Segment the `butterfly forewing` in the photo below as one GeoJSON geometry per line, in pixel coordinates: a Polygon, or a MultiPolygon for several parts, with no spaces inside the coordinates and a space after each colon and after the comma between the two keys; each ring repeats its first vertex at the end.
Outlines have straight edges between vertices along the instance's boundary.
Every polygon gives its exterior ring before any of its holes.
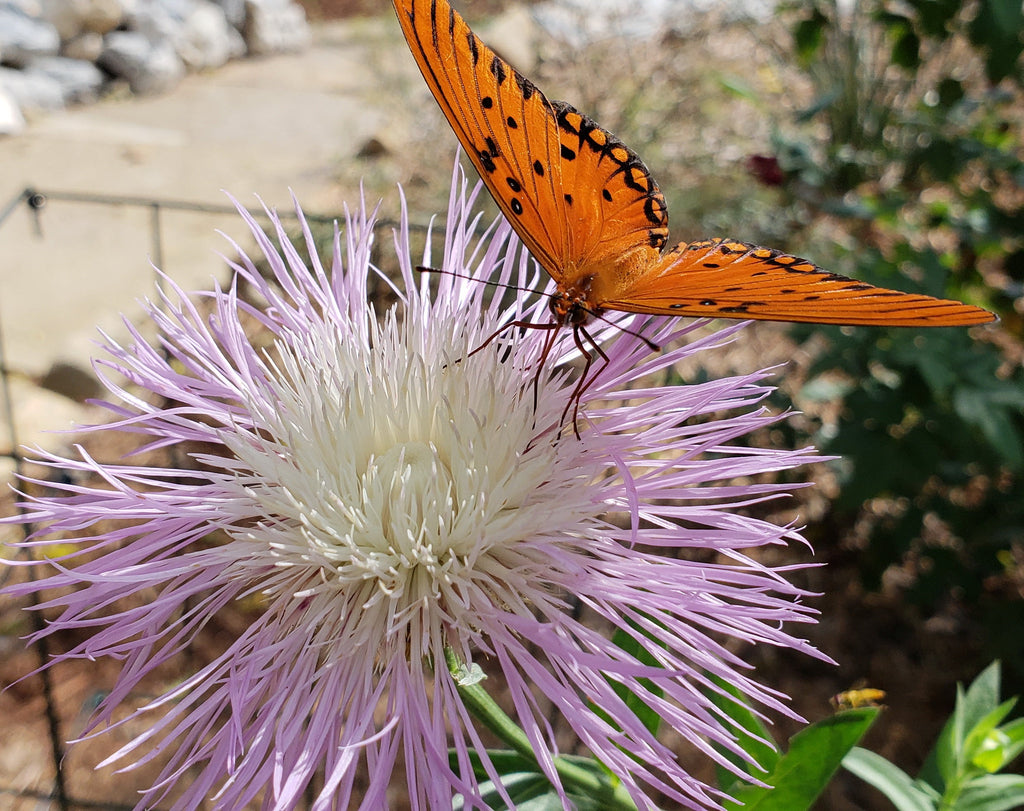
{"type": "Polygon", "coordinates": [[[405,37],[434,97],[502,211],[533,254],[560,285],[570,285],[578,278],[626,262],[635,266],[641,254],[645,264],[656,260],[668,234],[664,199],[641,160],[614,137],[567,104],[551,101],[475,36],[459,15],[443,0],[393,0],[405,37]]]}
{"type": "Polygon", "coordinates": [[[736,318],[851,325],[926,326],[961,326],[991,322],[996,316],[980,308],[958,302],[880,288],[827,271],[803,259],[764,247],[722,239],[678,245],[630,284],[610,293],[608,300],[597,302],[602,308],[653,314],[736,318]]]}

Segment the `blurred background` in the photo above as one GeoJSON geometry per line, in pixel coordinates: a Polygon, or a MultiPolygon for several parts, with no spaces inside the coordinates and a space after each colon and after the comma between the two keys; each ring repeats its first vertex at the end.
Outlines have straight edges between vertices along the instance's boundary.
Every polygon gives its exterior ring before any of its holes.
{"type": "MultiPolygon", "coordinates": [[[[811,721],[832,713],[828,697],[860,684],[886,690],[888,706],[865,743],[910,773],[917,773],[953,705],[956,681],[969,682],[994,658],[1003,661],[1004,695],[1024,693],[1024,288],[1024,180],[1021,4],[996,0],[862,0],[774,3],[764,0],[548,0],[537,2],[455,1],[480,36],[554,99],[565,99],[615,133],[644,159],[666,196],[674,241],[723,235],[779,248],[846,275],[888,287],[969,301],[1000,315],[996,326],[920,331],[757,324],[683,376],[708,377],[778,364],[776,410],[795,412],[751,445],[814,446],[840,459],[801,471],[816,484],[767,517],[801,522],[815,550],[771,551],[773,564],[814,560],[827,565],[792,575],[817,593],[820,622],[806,633],[837,667],[773,650],[741,649],[764,682],[793,696],[796,709],[811,721]]],[[[188,290],[228,280],[223,258],[235,250],[216,230],[245,241],[225,190],[244,204],[290,208],[292,192],[310,213],[339,217],[343,203],[383,198],[382,218],[397,218],[399,182],[420,225],[445,209],[456,142],[409,55],[388,2],[360,0],[212,4],[206,0],[82,1],[75,16],[26,0],[0,3],[0,190],[0,478],[11,480],[19,444],[68,445],[74,438],[46,432],[103,418],[85,402],[101,392],[89,366],[98,326],[117,336],[155,289],[154,264],[188,290]]],[[[116,662],[54,668],[47,687],[34,675],[0,693],[0,808],[56,808],[53,730],[73,738],[116,673],[116,662]]],[[[117,782],[91,769],[117,742],[104,740],[76,746],[63,761],[64,808],[130,808],[134,788],[156,773],[147,767],[117,782]]],[[[9,685],[40,664],[19,639],[33,628],[20,603],[0,598],[2,685],[9,685]]],[[[853,777],[839,775],[820,808],[881,810],[892,806],[853,777]]],[[[180,665],[183,672],[208,659],[246,616],[243,605],[180,665]]],[[[93,435],[88,449],[99,458],[118,458],[126,446],[93,435]]],[[[382,267],[393,261],[388,225],[379,232],[382,267]]],[[[798,729],[783,718],[776,728],[781,742],[798,729]]],[[[1,527],[0,541],[19,540],[13,528],[1,527]]],[[[15,510],[4,492],[0,515],[15,510]]]]}

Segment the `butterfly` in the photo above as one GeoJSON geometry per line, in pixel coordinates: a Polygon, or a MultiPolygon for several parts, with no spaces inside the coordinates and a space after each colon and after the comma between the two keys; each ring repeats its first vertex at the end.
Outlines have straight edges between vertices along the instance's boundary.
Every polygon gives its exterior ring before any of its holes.
{"type": "Polygon", "coordinates": [[[553,330],[539,361],[543,365],[558,328],[569,327],[587,363],[573,396],[578,404],[593,357],[580,339],[581,333],[601,356],[607,358],[584,327],[605,310],[644,314],[749,319],[845,325],[917,326],[967,326],[995,321],[993,313],[959,302],[881,288],[830,272],[794,255],[732,239],[709,239],[667,247],[668,223],[665,198],[641,158],[612,134],[565,102],[550,101],[537,87],[484,44],[446,0],[392,0],[407,43],[433,95],[498,206],[535,259],[552,276],[557,289],[550,301],[552,323],[523,325],[553,330]]]}

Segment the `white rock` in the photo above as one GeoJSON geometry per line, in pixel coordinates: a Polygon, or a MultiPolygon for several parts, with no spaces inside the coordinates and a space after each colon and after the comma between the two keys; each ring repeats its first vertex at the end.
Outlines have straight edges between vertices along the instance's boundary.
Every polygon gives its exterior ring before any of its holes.
{"type": "Polygon", "coordinates": [[[120,25],[126,14],[124,0],[40,0],[42,10],[41,17],[55,26],[62,41],[67,41],[86,31],[102,34],[109,32],[120,25]]]}
{"type": "Polygon", "coordinates": [[[151,40],[157,41],[172,38],[180,27],[185,14],[185,9],[180,8],[181,3],[175,2],[164,3],[159,0],[139,0],[127,17],[127,29],[132,32],[143,34],[151,40]]]}
{"type": "Polygon", "coordinates": [[[172,41],[178,54],[189,69],[196,71],[221,66],[234,56],[240,43],[240,36],[229,24],[222,9],[210,3],[197,2],[172,41]]]}
{"type": "Polygon", "coordinates": [[[311,32],[302,7],[287,0],[246,0],[246,21],[243,34],[249,54],[260,55],[284,52],[296,52],[308,47],[311,41],[311,32]]]}
{"type": "Polygon", "coordinates": [[[120,0],[88,0],[86,10],[83,16],[83,26],[86,31],[105,34],[113,30],[119,26],[126,15],[125,9],[120,0]]]}
{"type": "Polygon", "coordinates": [[[37,75],[51,78],[57,81],[61,87],[64,104],[94,102],[98,97],[105,81],[104,73],[91,62],[63,57],[42,57],[32,61],[23,72],[31,77],[37,75]]]}
{"type": "Polygon", "coordinates": [[[59,52],[60,37],[55,27],[44,20],[29,17],[21,8],[9,3],[1,3],[0,8],[0,49],[3,53],[5,64],[19,67],[38,56],[55,55],[59,52]]]}
{"type": "Polygon", "coordinates": [[[26,124],[24,117],[16,100],[4,87],[0,86],[0,135],[16,135],[21,133],[25,130],[26,124]]]}
{"type": "Polygon", "coordinates": [[[42,9],[41,0],[5,0],[0,5],[6,5],[14,7],[21,10],[27,16],[34,18],[39,18],[42,14],[42,9]]]}
{"type": "Polygon", "coordinates": [[[64,108],[64,94],[59,82],[51,77],[39,74],[30,74],[24,71],[0,67],[0,84],[16,101],[22,110],[58,110],[64,108]]]}
{"type": "Polygon", "coordinates": [[[87,0],[41,0],[42,18],[55,27],[62,41],[71,40],[83,31],[82,17],[87,0]]]}
{"type": "Polygon", "coordinates": [[[97,33],[86,31],[71,39],[64,42],[61,48],[61,55],[73,59],[96,62],[103,50],[104,46],[103,36],[97,33]]]}
{"type": "Polygon", "coordinates": [[[577,47],[612,37],[646,40],[668,31],[686,35],[704,15],[712,14],[721,20],[751,20],[765,23],[774,14],[775,0],[645,0],[641,3],[631,0],[549,0],[530,9],[541,26],[557,39],[577,47]]]}
{"type": "Polygon", "coordinates": [[[143,34],[135,31],[113,31],[106,35],[104,43],[105,47],[98,62],[101,67],[113,74],[127,80],[132,91],[139,94],[164,92],[177,84],[185,73],[185,67],[168,39],[153,41],[143,34]]]}
{"type": "Polygon", "coordinates": [[[246,18],[245,0],[212,0],[212,2],[223,10],[228,21],[234,28],[240,31],[243,29],[246,18]]]}

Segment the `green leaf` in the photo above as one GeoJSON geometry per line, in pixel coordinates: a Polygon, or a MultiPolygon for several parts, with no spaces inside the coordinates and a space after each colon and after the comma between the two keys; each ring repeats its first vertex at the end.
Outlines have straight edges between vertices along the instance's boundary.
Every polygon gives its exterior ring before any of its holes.
{"type": "Polygon", "coordinates": [[[1024,776],[1016,775],[984,775],[970,782],[957,799],[955,807],[956,811],[1007,811],[1024,807],[1024,776]]]}
{"type": "MultiPolygon", "coordinates": [[[[1020,404],[1012,404],[1001,406],[999,393],[991,390],[963,387],[955,392],[953,403],[956,414],[966,422],[979,428],[993,448],[997,451],[1006,463],[1015,468],[1019,468],[1024,460],[1024,449],[1014,421],[1019,418],[1020,404]]],[[[1011,400],[1019,396],[1020,392],[1008,392],[1011,400]]]]}
{"type": "Polygon", "coordinates": [[[753,88],[750,83],[743,78],[733,74],[723,74],[718,77],[718,82],[722,88],[736,96],[755,104],[759,103],[762,98],[762,94],[753,88]]]}
{"type": "MultiPolygon", "coordinates": [[[[533,811],[562,810],[563,806],[551,784],[535,763],[517,753],[507,750],[486,750],[493,767],[501,777],[501,783],[513,801],[512,809],[533,811]]],[[[563,768],[568,765],[579,775],[586,775],[591,786],[589,792],[578,789],[583,780],[563,781],[563,786],[577,811],[607,811],[611,809],[635,809],[635,805],[626,797],[616,796],[609,777],[601,764],[589,758],[574,756],[561,756],[556,760],[563,768]]],[[[479,753],[471,751],[469,755],[474,774],[480,782],[480,791],[488,805],[497,810],[512,811],[502,800],[483,765],[479,753]]],[[[449,749],[449,762],[456,772],[459,768],[456,751],[449,749]]],[[[462,809],[465,801],[460,797],[453,799],[453,809],[462,809]]]]}
{"type": "Polygon", "coordinates": [[[1004,761],[1000,769],[1012,762],[1024,749],[1024,717],[1010,722],[999,729],[999,732],[1006,737],[1006,743],[1002,750],[1002,754],[1004,761]]]}
{"type": "Polygon", "coordinates": [[[949,32],[947,26],[961,6],[960,0],[910,0],[910,4],[915,8],[921,29],[928,36],[938,38],[941,42],[949,38],[949,32]]]}
{"type": "Polygon", "coordinates": [[[964,718],[967,729],[972,729],[984,720],[988,714],[999,706],[1000,688],[1000,661],[995,661],[986,668],[971,684],[963,697],[964,709],[964,718]]]}
{"type": "Polygon", "coordinates": [[[1024,26],[1024,18],[1019,0],[982,0],[979,4],[978,12],[968,28],[971,42],[980,49],[987,51],[986,60],[986,72],[990,82],[997,83],[1011,73],[1022,50],[1021,31],[1024,26]]]}
{"type": "MultiPolygon", "coordinates": [[[[620,699],[624,700],[628,708],[641,722],[649,732],[656,735],[662,719],[659,713],[646,704],[641,698],[620,682],[609,680],[613,690],[620,699]]],[[[613,644],[645,665],[656,667],[658,662],[649,651],[639,642],[634,634],[646,633],[638,629],[631,633],[619,628],[612,637],[613,644]]],[[[640,679],[641,683],[656,696],[661,697],[664,691],[650,680],[640,679]]],[[[602,716],[612,724],[613,720],[601,711],[602,716]]]]}
{"type": "Polygon", "coordinates": [[[899,34],[892,48],[892,58],[894,63],[900,66],[911,70],[917,68],[921,64],[920,53],[920,41],[917,35],[912,30],[906,29],[899,34]]]}
{"type": "Polygon", "coordinates": [[[942,793],[946,785],[955,781],[960,774],[963,767],[964,748],[968,734],[999,704],[1000,676],[1000,663],[996,660],[980,674],[965,692],[958,683],[956,701],[953,712],[941,732],[938,741],[922,767],[920,778],[942,793]]]}
{"type": "Polygon", "coordinates": [[[964,752],[965,761],[988,772],[998,771],[1003,766],[1001,754],[993,750],[1001,750],[1009,741],[1003,733],[995,728],[1009,713],[1016,703],[1016,698],[1007,700],[991,711],[970,730],[965,741],[964,752]],[[995,763],[995,768],[989,768],[987,764],[995,763]],[[992,756],[998,757],[998,763],[992,756]]]}
{"type": "MultiPolygon", "coordinates": [[[[764,775],[775,768],[781,756],[772,742],[772,737],[762,721],[743,701],[743,694],[734,686],[712,675],[711,680],[728,695],[723,695],[714,691],[708,691],[708,697],[734,724],[733,729],[740,747],[748,755],[760,766],[760,770],[728,749],[719,748],[719,751],[739,769],[760,780],[764,779],[764,775]]],[[[736,774],[719,766],[718,785],[724,789],[730,789],[736,785],[736,774]]]]}
{"type": "Polygon", "coordinates": [[[853,748],[841,763],[843,767],[880,791],[892,802],[899,811],[935,811],[937,798],[934,793],[884,758],[866,749],[853,748]]]}
{"type": "Polygon", "coordinates": [[[828,25],[828,20],[818,9],[814,9],[811,16],[800,21],[794,31],[794,39],[798,58],[805,63],[811,60],[824,43],[824,32],[828,25]]]}
{"type": "MultiPolygon", "coordinates": [[[[483,800],[488,806],[496,811],[563,811],[564,805],[561,799],[544,775],[536,772],[520,772],[503,775],[502,785],[512,801],[511,807],[506,804],[492,781],[488,781],[480,783],[480,792],[483,800]]],[[[602,806],[599,800],[569,793],[573,801],[573,807],[579,811],[602,811],[602,806]]],[[[462,811],[465,807],[465,800],[460,796],[453,798],[452,811],[462,811]]]]}
{"type": "Polygon", "coordinates": [[[724,807],[732,811],[801,811],[810,807],[826,786],[845,757],[867,731],[879,713],[879,708],[864,708],[842,712],[806,728],[791,738],[788,752],[781,757],[770,774],[761,778],[769,787],[745,785],[733,794],[734,802],[725,802],[724,807]]]}
{"type": "Polygon", "coordinates": [[[821,375],[810,380],[799,390],[798,397],[802,400],[808,400],[814,402],[829,402],[834,400],[841,399],[854,390],[856,384],[844,379],[839,379],[825,375],[821,375]]]}

